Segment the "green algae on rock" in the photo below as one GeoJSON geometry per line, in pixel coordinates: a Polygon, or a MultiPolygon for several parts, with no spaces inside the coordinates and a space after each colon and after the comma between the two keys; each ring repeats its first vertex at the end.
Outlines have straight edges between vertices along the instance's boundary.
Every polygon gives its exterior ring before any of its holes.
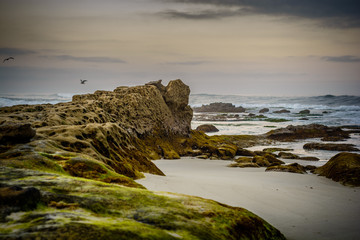
{"type": "Polygon", "coordinates": [[[344,152],[337,154],[330,159],[325,165],[314,170],[314,173],[321,175],[319,176],[324,176],[333,180],[341,183],[345,185],[356,186],[360,186],[360,154],[354,153],[344,152]]]}
{"type": "Polygon", "coordinates": [[[143,189],[132,188],[90,180],[62,175],[31,170],[0,167],[1,179],[0,184],[17,185],[24,187],[33,186],[41,191],[41,199],[36,209],[31,211],[11,212],[0,211],[4,216],[0,228],[0,235],[7,239],[16,239],[20,237],[26,239],[44,238],[49,239],[119,239],[120,235],[122,239],[259,239],[285,239],[281,233],[267,222],[245,209],[232,207],[210,200],[178,194],[159,192],[153,192],[143,189]]]}

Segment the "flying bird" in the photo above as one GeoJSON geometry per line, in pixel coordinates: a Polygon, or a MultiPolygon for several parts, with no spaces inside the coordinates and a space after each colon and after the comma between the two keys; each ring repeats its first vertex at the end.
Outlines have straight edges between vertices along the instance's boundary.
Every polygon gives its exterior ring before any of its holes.
{"type": "Polygon", "coordinates": [[[86,84],[85,83],[87,80],[80,79],[80,83],[82,84],[86,84]]]}
{"type": "Polygon", "coordinates": [[[5,58],[3,61],[4,64],[5,62],[10,60],[14,60],[14,58],[12,57],[7,57],[9,58],[5,58]]]}

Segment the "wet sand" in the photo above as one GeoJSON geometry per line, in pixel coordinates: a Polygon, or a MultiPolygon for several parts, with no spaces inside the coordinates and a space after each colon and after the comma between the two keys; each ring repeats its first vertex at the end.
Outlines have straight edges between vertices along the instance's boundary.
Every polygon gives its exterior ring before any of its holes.
{"type": "Polygon", "coordinates": [[[311,174],[299,174],[279,172],[265,172],[265,168],[247,168],[243,169],[225,167],[231,162],[218,160],[205,160],[190,158],[183,158],[179,160],[158,160],[154,162],[167,176],[161,176],[146,174],[146,178],[136,181],[150,190],[180,193],[212,199],[226,204],[245,208],[255,213],[277,228],[289,239],[360,239],[360,188],[348,187],[342,185],[329,179],[311,174]]]}

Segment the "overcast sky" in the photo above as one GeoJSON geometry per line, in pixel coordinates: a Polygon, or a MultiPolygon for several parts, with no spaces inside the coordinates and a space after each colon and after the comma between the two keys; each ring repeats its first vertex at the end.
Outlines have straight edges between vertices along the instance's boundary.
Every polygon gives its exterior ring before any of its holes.
{"type": "Polygon", "coordinates": [[[0,93],[68,93],[91,92],[99,89],[112,90],[118,86],[143,84],[150,81],[162,79],[165,85],[170,80],[180,78],[190,87],[193,93],[206,93],[252,95],[322,95],[327,94],[344,95],[360,95],[360,0],[169,0],[6,0],[0,0],[0,54],[1,58],[0,73],[0,93]],[[85,85],[80,85],[80,78],[89,80],[85,85]],[[1,61],[11,56],[16,60],[1,61]]]}

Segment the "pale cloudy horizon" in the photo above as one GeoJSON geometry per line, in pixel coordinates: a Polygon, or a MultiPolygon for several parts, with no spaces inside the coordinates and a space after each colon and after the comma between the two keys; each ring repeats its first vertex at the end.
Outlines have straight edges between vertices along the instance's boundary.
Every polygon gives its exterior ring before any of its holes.
{"type": "Polygon", "coordinates": [[[93,92],[97,90],[112,90],[118,86],[133,86],[160,79],[166,84],[169,80],[181,78],[191,89],[192,93],[281,96],[338,95],[360,95],[360,4],[353,0],[286,1],[256,0],[127,0],[123,1],[107,0],[103,1],[87,0],[70,1],[40,0],[0,0],[0,55],[2,59],[12,56],[16,59],[3,62],[0,67],[0,93],[72,93],[93,92]],[[80,84],[80,79],[89,79],[85,85],[80,84]]]}

